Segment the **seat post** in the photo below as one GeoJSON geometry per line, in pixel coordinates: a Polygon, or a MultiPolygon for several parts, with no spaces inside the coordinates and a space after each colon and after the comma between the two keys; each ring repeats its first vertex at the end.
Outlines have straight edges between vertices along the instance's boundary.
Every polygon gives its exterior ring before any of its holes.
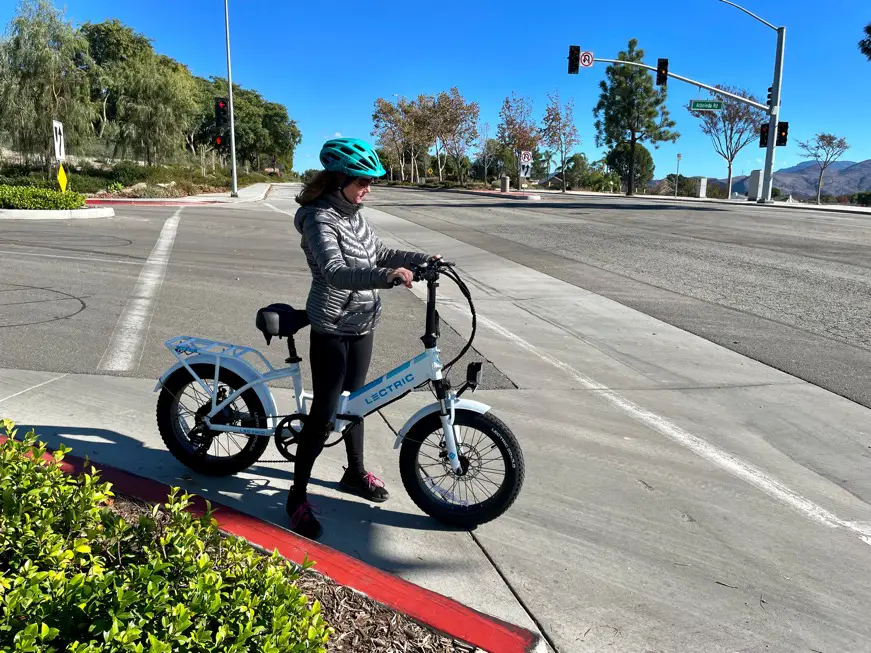
{"type": "Polygon", "coordinates": [[[298,356],[295,345],[295,339],[293,336],[289,336],[287,340],[287,344],[289,356],[285,361],[290,364],[299,363],[303,360],[298,356]]]}

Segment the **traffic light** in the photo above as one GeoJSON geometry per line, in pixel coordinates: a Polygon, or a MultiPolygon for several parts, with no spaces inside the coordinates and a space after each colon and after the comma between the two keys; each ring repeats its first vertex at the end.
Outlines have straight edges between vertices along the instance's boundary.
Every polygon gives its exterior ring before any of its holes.
{"type": "Polygon", "coordinates": [[[219,129],[227,125],[228,105],[227,98],[221,97],[217,97],[215,100],[215,124],[219,129]]]}
{"type": "Polygon", "coordinates": [[[767,104],[770,108],[772,105],[772,95],[773,87],[768,87],[767,104]]]}
{"type": "Polygon", "coordinates": [[[569,47],[568,66],[568,74],[578,74],[579,70],[580,46],[572,45],[569,47]]]}
{"type": "Polygon", "coordinates": [[[776,144],[778,146],[785,146],[787,143],[787,139],[789,126],[789,122],[779,122],[778,124],[776,144]]]}
{"type": "Polygon", "coordinates": [[[767,148],[769,140],[769,123],[766,122],[761,125],[760,138],[760,148],[767,148]]]}
{"type": "Polygon", "coordinates": [[[668,63],[668,58],[659,58],[657,67],[656,86],[663,86],[667,85],[668,63]]]}

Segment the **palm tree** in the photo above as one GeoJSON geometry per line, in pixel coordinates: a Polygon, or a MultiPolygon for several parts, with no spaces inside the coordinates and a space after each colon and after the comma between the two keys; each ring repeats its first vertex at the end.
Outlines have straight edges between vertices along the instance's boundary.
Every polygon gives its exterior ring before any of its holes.
{"type": "Polygon", "coordinates": [[[543,159],[546,164],[547,168],[547,173],[546,178],[549,184],[550,173],[550,169],[551,165],[554,161],[554,152],[548,150],[544,150],[543,159]]]}
{"type": "Polygon", "coordinates": [[[864,31],[867,37],[859,41],[858,46],[861,52],[871,61],[871,23],[865,26],[864,31]]]}

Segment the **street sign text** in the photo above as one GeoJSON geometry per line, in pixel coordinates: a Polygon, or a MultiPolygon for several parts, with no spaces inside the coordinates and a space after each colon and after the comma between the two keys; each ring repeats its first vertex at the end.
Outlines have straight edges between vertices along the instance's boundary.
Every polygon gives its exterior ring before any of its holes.
{"type": "Polygon", "coordinates": [[[723,102],[715,100],[690,100],[690,110],[701,111],[721,111],[723,108],[723,102]]]}

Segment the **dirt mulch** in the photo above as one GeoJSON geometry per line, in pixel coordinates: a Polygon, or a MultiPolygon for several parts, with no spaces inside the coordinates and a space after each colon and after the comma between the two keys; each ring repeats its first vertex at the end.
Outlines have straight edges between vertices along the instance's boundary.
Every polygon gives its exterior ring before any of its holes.
{"type": "MultiPolygon", "coordinates": [[[[340,585],[328,578],[310,569],[302,573],[296,584],[312,601],[316,599],[320,601],[324,618],[335,631],[327,646],[328,650],[343,653],[468,653],[483,653],[481,650],[436,632],[408,617],[371,599],[348,587],[340,585]]],[[[116,494],[111,509],[129,522],[136,523],[140,515],[151,512],[153,505],[127,496],[116,494]]]]}

